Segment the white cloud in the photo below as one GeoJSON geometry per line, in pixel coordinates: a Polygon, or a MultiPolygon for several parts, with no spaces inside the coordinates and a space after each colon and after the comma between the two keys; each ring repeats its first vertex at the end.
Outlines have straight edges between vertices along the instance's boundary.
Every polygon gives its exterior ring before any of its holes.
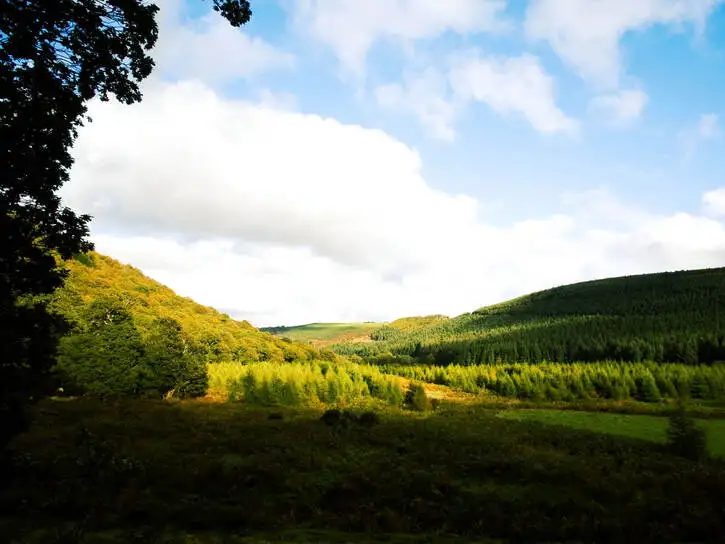
{"type": "Polygon", "coordinates": [[[450,142],[455,139],[455,131],[453,125],[455,120],[457,107],[448,97],[449,93],[447,79],[438,71],[432,68],[428,68],[420,74],[407,76],[403,83],[392,83],[381,85],[375,89],[374,94],[379,105],[393,112],[411,114],[417,117],[422,127],[434,138],[450,142]]]}
{"type": "Polygon", "coordinates": [[[153,51],[153,55],[165,76],[175,80],[194,79],[198,78],[211,85],[224,84],[231,81],[252,77],[264,72],[294,67],[295,62],[294,56],[282,51],[258,37],[249,36],[243,29],[234,28],[224,19],[213,11],[198,19],[188,20],[184,18],[183,9],[178,0],[167,0],[161,3],[161,10],[159,18],[159,42],[153,51]]]}
{"type": "Polygon", "coordinates": [[[701,115],[697,123],[683,128],[678,135],[679,142],[683,151],[685,160],[691,159],[700,145],[706,142],[717,139],[721,136],[721,130],[719,124],[719,115],[712,113],[707,113],[701,115]]]}
{"type": "Polygon", "coordinates": [[[417,74],[406,74],[403,83],[389,83],[375,88],[375,97],[381,106],[394,112],[415,115],[422,126],[432,137],[450,142],[455,139],[454,121],[471,102],[482,102],[501,115],[517,113],[523,117],[537,130],[544,133],[567,132],[574,133],[578,128],[578,122],[564,114],[556,105],[554,80],[542,68],[537,58],[530,55],[509,58],[485,57],[477,50],[468,50],[451,56],[446,73],[431,67],[417,74]]]}
{"type": "Polygon", "coordinates": [[[641,116],[648,102],[648,97],[646,93],[639,89],[630,89],[597,96],[590,103],[590,111],[602,116],[605,121],[613,125],[620,126],[627,125],[636,119],[641,116]]]}
{"type": "Polygon", "coordinates": [[[702,199],[705,212],[712,216],[725,216],[725,187],[709,191],[704,194],[702,199]]]}
{"type": "Polygon", "coordinates": [[[427,187],[420,173],[420,158],[416,152],[382,132],[343,125],[332,119],[283,111],[241,102],[225,101],[198,82],[148,89],[143,103],[130,107],[115,103],[94,105],[91,111],[95,122],[85,128],[75,148],[78,158],[71,184],[64,190],[75,207],[97,214],[99,223],[112,229],[134,225],[138,230],[181,234],[194,237],[231,238],[247,242],[309,246],[315,253],[358,266],[388,267],[413,266],[426,261],[429,250],[442,243],[436,221],[468,229],[477,212],[475,202],[468,197],[447,195],[427,187]],[[407,237],[390,236],[395,232],[411,232],[407,237]]]}
{"type": "Polygon", "coordinates": [[[577,132],[579,122],[569,117],[556,106],[555,87],[554,79],[542,68],[537,58],[529,54],[508,58],[482,57],[476,52],[469,52],[460,55],[453,61],[449,76],[451,86],[457,98],[466,101],[484,102],[495,111],[503,115],[517,113],[523,116],[538,131],[547,133],[564,132],[577,132]]]}
{"type": "Polygon", "coordinates": [[[92,230],[99,250],[138,267],[179,292],[258,325],[341,320],[390,319],[404,315],[431,313],[456,314],[538,289],[590,278],[681,268],[725,265],[725,225],[716,219],[684,214],[661,216],[630,209],[623,222],[613,216],[628,208],[603,191],[568,198],[572,212],[539,217],[505,226],[491,226],[480,219],[478,200],[433,190],[422,176],[418,153],[383,132],[339,123],[335,120],[226,100],[198,83],[148,88],[144,102],[133,106],[94,102],[90,107],[94,122],[81,130],[74,152],[77,161],[62,196],[74,209],[96,215],[92,230]]]}
{"type": "Polygon", "coordinates": [[[299,106],[297,98],[294,94],[286,92],[274,92],[267,89],[262,89],[257,92],[257,96],[259,104],[275,109],[294,111],[298,110],[299,106]]]}
{"type": "Polygon", "coordinates": [[[502,17],[507,4],[505,0],[409,0],[295,0],[294,18],[298,26],[313,37],[331,48],[346,71],[357,76],[364,74],[367,53],[375,42],[382,39],[395,40],[405,45],[414,40],[432,38],[449,31],[461,34],[484,32],[497,32],[509,27],[502,17]]]}
{"type": "Polygon", "coordinates": [[[620,48],[620,40],[625,33],[644,29],[657,24],[679,26],[690,23],[701,29],[709,15],[722,0],[532,0],[526,13],[525,28],[528,37],[537,40],[546,40],[561,58],[579,72],[582,77],[606,88],[618,88],[622,69],[622,56],[620,48]]]}

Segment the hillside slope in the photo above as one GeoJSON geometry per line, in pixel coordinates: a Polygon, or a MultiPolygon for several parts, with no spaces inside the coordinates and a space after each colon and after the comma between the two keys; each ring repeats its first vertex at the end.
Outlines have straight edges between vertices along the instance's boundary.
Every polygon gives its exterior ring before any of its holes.
{"type": "Polygon", "coordinates": [[[313,323],[295,326],[282,326],[261,328],[260,330],[298,342],[309,343],[313,346],[320,347],[336,343],[353,341],[368,340],[371,332],[381,327],[384,323],[368,322],[351,322],[349,323],[313,323]]]}
{"type": "Polygon", "coordinates": [[[547,360],[562,361],[589,361],[609,359],[635,361],[646,360],[694,363],[725,360],[725,268],[641,275],[586,282],[545,290],[410,331],[404,331],[388,326],[377,330],[371,343],[356,345],[341,344],[333,347],[339,353],[372,356],[390,352],[440,364],[494,362],[498,360],[532,362],[547,360]]]}
{"type": "Polygon", "coordinates": [[[73,324],[80,322],[85,308],[95,301],[102,300],[112,302],[126,309],[130,312],[137,327],[144,332],[156,318],[165,317],[177,321],[186,335],[204,349],[208,361],[277,361],[312,358],[318,353],[313,348],[281,339],[257,329],[245,321],[236,321],[212,308],[201,305],[188,298],[178,296],[169,288],[145,276],[138,269],[92,251],[66,263],[70,272],[64,286],[56,293],[51,307],[63,315],[73,324]]]}

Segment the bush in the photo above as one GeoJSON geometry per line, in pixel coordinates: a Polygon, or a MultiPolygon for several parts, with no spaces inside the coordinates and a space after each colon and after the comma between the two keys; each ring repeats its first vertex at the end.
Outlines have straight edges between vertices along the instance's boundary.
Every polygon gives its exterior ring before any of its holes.
{"type": "Polygon", "coordinates": [[[370,411],[366,411],[361,414],[358,420],[361,425],[367,427],[371,427],[381,422],[377,413],[370,411]]]}
{"type": "Polygon", "coordinates": [[[683,457],[693,460],[701,460],[707,457],[706,435],[704,429],[697,426],[694,420],[686,415],[682,408],[676,414],[670,417],[669,424],[667,431],[667,447],[670,452],[683,457]]]}
{"type": "Polygon", "coordinates": [[[342,412],[338,409],[329,409],[324,412],[320,419],[322,421],[326,424],[330,426],[338,425],[342,419],[342,412]]]}
{"type": "Polygon", "coordinates": [[[431,410],[431,404],[429,399],[426,394],[424,387],[420,384],[414,384],[412,382],[406,396],[406,404],[413,410],[422,412],[431,410]]]}

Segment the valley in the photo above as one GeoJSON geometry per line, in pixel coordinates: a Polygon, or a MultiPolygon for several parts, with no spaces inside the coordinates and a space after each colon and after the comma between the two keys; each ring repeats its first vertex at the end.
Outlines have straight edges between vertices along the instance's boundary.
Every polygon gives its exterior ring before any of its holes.
{"type": "Polygon", "coordinates": [[[564,286],[450,318],[438,315],[404,318],[385,323],[334,323],[260,329],[182,297],[133,268],[95,252],[67,261],[70,276],[48,305],[69,324],[61,339],[53,393],[35,407],[33,426],[10,445],[15,465],[0,493],[0,529],[15,542],[170,542],[311,542],[589,540],[630,541],[711,540],[725,528],[717,510],[725,484],[725,353],[721,308],[725,308],[725,270],[718,269],[629,277],[564,286]]]}

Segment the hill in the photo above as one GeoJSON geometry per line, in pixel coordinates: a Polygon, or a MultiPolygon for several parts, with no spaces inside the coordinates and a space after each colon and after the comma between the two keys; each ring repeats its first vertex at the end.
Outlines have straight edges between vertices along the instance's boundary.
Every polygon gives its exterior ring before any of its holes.
{"type": "Polygon", "coordinates": [[[316,347],[320,347],[336,343],[344,342],[365,341],[369,340],[370,333],[383,325],[383,323],[371,322],[350,322],[348,323],[313,323],[296,326],[282,326],[261,328],[260,330],[266,332],[298,342],[309,343],[316,347]]]}
{"type": "Polygon", "coordinates": [[[87,309],[93,302],[104,301],[123,308],[131,314],[134,323],[141,333],[146,333],[157,318],[169,318],[179,323],[185,337],[200,347],[207,362],[224,361],[254,362],[259,361],[287,361],[313,358],[317,353],[313,348],[281,339],[257,329],[246,321],[237,321],[212,308],[201,305],[188,298],[179,296],[172,290],[146,276],[138,269],[92,251],[66,263],[69,274],[64,286],[56,292],[51,307],[65,317],[74,326],[79,326],[87,309]]]}
{"type": "Polygon", "coordinates": [[[423,327],[407,331],[391,326],[380,327],[372,335],[373,341],[365,344],[338,344],[332,348],[339,353],[369,357],[387,353],[410,356],[418,360],[440,364],[457,363],[486,363],[501,360],[514,362],[623,360],[630,361],[648,360],[692,363],[725,361],[725,268],[651,274],[584,282],[541,291],[446,320],[440,320],[423,327]]]}
{"type": "Polygon", "coordinates": [[[296,326],[281,326],[261,328],[260,330],[298,342],[308,343],[315,347],[320,347],[349,342],[369,342],[377,330],[384,326],[391,327],[403,331],[410,331],[428,326],[449,319],[442,315],[431,315],[418,317],[408,317],[397,319],[389,323],[379,322],[314,323],[296,326]]]}

